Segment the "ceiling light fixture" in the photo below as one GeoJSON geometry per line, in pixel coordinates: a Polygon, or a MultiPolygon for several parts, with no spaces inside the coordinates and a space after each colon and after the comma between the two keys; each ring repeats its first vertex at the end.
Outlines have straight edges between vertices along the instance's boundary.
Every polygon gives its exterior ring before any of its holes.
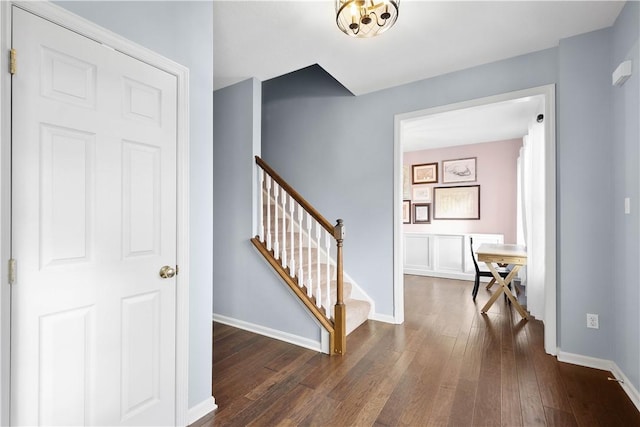
{"type": "Polygon", "coordinates": [[[336,22],[341,31],[352,37],[363,38],[373,37],[386,31],[395,24],[398,17],[400,0],[336,0],[336,22]]]}

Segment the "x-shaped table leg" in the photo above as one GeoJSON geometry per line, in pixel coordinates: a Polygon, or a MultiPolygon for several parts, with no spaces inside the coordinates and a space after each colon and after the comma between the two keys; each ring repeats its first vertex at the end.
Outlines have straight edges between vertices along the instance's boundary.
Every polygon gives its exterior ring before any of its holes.
{"type": "Polygon", "coordinates": [[[514,265],[513,268],[504,280],[497,271],[492,263],[488,262],[485,263],[491,272],[499,286],[487,303],[484,306],[480,311],[485,314],[501,294],[503,291],[512,303],[512,304],[524,319],[528,319],[528,315],[524,309],[520,305],[508,288],[508,285],[512,280],[520,269],[521,265],[514,265]]]}

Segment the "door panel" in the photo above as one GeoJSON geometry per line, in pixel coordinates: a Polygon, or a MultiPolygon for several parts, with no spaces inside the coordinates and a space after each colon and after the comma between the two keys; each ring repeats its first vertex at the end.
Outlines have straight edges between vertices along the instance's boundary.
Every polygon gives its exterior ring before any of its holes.
{"type": "Polygon", "coordinates": [[[42,211],[40,216],[41,268],[77,262],[90,262],[93,244],[93,224],[94,218],[93,205],[95,173],[95,135],[77,130],[63,129],[48,125],[41,125],[40,167],[41,171],[40,196],[40,204],[42,211]]]}
{"type": "Polygon", "coordinates": [[[130,141],[123,141],[123,211],[124,231],[123,240],[125,245],[124,252],[125,258],[155,254],[159,254],[160,232],[160,154],[160,148],[130,141]]]}
{"type": "Polygon", "coordinates": [[[159,370],[160,338],[159,318],[160,306],[160,296],[158,292],[154,292],[122,299],[122,339],[123,345],[122,376],[121,380],[122,388],[122,418],[127,419],[149,407],[156,405],[160,400],[160,374],[159,370]]]}
{"type": "Polygon", "coordinates": [[[95,109],[96,105],[96,64],[92,64],[81,60],[74,56],[55,51],[49,48],[43,46],[41,50],[42,60],[41,78],[42,86],[42,96],[62,102],[68,103],[79,106],[95,109]]]}
{"type": "Polygon", "coordinates": [[[158,272],[163,265],[176,265],[176,77],[15,7],[13,11],[13,47],[19,52],[20,70],[12,78],[12,256],[18,261],[18,279],[12,290],[12,423],[27,425],[133,424],[162,425],[175,423],[175,278],[161,279],[158,272]]]}
{"type": "Polygon", "coordinates": [[[93,372],[95,368],[95,336],[94,307],[82,307],[68,311],[42,316],[40,320],[40,362],[39,366],[40,374],[40,424],[45,425],[82,425],[89,421],[87,415],[91,412],[92,390],[95,383],[93,372]]]}

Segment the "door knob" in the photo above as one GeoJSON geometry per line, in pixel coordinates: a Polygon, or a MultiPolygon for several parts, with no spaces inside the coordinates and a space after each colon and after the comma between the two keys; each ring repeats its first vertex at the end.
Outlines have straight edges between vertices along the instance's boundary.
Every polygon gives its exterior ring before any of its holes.
{"type": "Polygon", "coordinates": [[[173,268],[165,265],[160,269],[159,274],[161,278],[165,279],[174,277],[177,271],[173,268]]]}

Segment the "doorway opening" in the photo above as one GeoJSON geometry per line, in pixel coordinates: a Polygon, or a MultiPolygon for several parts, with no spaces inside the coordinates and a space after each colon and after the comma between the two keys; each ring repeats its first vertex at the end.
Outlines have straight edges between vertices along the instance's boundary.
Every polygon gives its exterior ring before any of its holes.
{"type": "Polygon", "coordinates": [[[535,317],[543,321],[545,333],[544,343],[546,353],[555,355],[557,350],[556,307],[556,199],[555,170],[556,166],[555,151],[555,85],[547,85],[539,87],[513,92],[403,114],[395,115],[394,145],[394,321],[399,324],[404,322],[403,231],[402,225],[403,177],[403,131],[409,123],[425,118],[443,115],[483,109],[496,105],[512,105],[515,111],[518,105],[527,102],[539,102],[539,112],[545,118],[531,136],[532,129],[524,130],[521,136],[529,134],[526,138],[532,148],[531,165],[535,175],[534,189],[529,193],[536,206],[529,223],[527,249],[530,258],[529,279],[538,283],[539,292],[535,317]]]}

